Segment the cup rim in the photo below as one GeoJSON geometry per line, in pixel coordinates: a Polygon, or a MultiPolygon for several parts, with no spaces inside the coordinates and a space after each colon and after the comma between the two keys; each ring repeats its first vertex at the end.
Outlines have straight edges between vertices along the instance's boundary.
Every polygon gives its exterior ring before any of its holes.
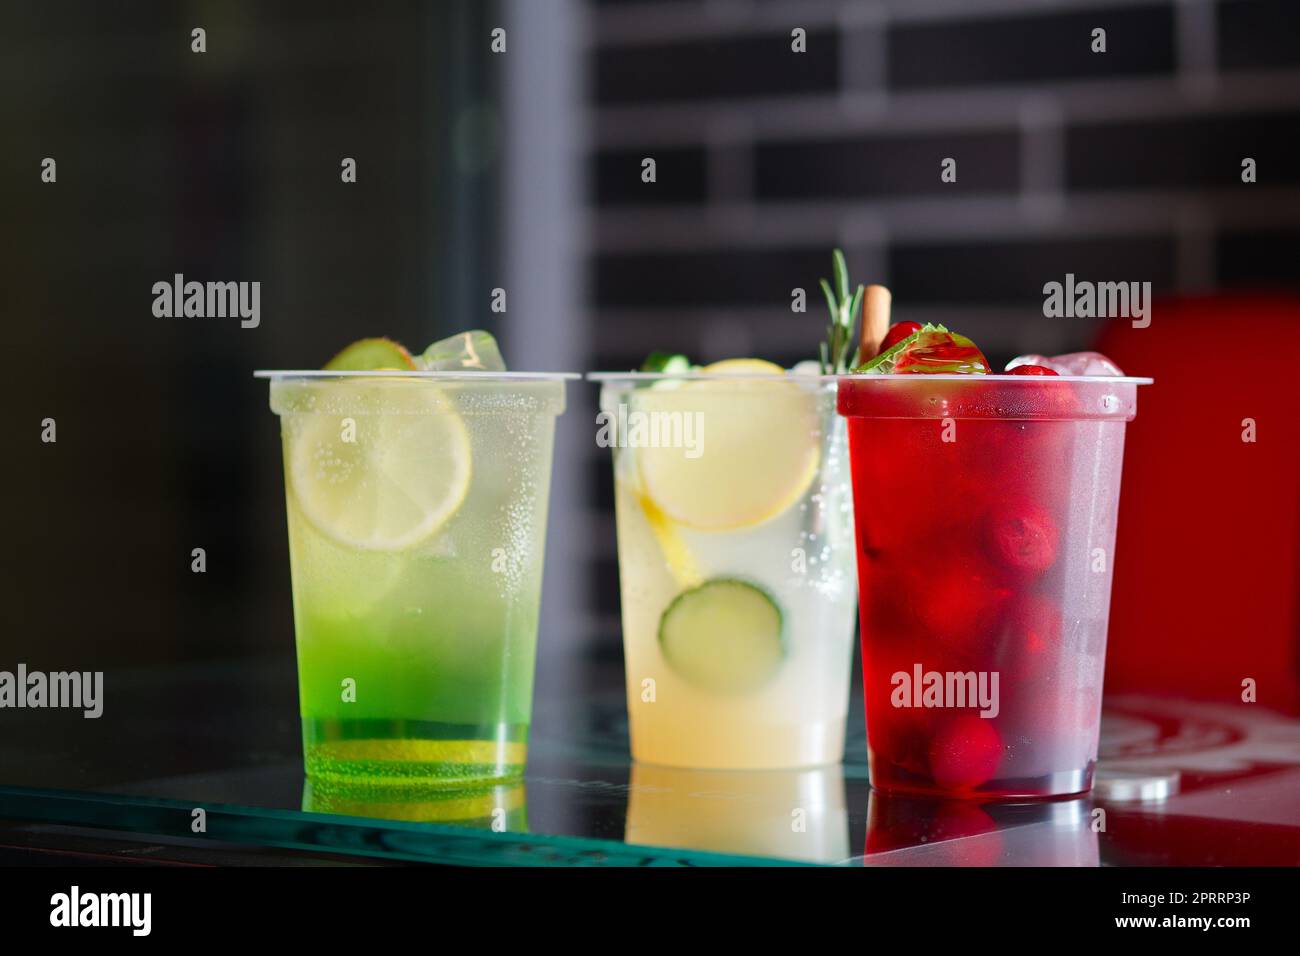
{"type": "Polygon", "coordinates": [[[581,372],[541,372],[462,370],[435,371],[431,370],[329,370],[305,369],[301,370],[254,370],[254,378],[274,380],[322,379],[326,380],[374,377],[379,378],[402,378],[420,380],[481,381],[568,381],[581,379],[581,372]]]}
{"type": "Polygon", "coordinates": [[[584,379],[593,382],[718,381],[777,381],[802,383],[847,381],[902,382],[918,385],[927,382],[944,381],[1016,383],[1040,385],[1049,382],[1106,383],[1144,385],[1154,384],[1154,378],[1131,376],[1032,376],[1001,374],[887,374],[875,373],[805,374],[789,372],[783,373],[754,373],[722,374],[697,371],[672,373],[631,371],[627,372],[587,372],[584,379]]]}
{"type": "Polygon", "coordinates": [[[759,381],[807,383],[832,382],[845,376],[831,374],[808,374],[788,372],[779,373],[710,373],[699,371],[669,373],[630,371],[625,372],[603,371],[585,373],[585,380],[598,383],[617,382],[694,381],[734,381],[738,382],[759,381]]]}
{"type": "Polygon", "coordinates": [[[851,373],[839,377],[846,380],[859,381],[989,381],[1001,383],[1017,383],[1039,385],[1054,382],[1149,385],[1154,383],[1154,379],[1150,377],[1119,375],[1072,375],[1036,376],[1001,374],[887,374],[851,373]]]}

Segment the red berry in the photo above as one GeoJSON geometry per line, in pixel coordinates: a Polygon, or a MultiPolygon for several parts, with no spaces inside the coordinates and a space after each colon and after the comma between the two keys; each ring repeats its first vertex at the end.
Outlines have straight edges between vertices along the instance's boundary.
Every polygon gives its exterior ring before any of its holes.
{"type": "Polygon", "coordinates": [[[937,733],[931,744],[930,757],[931,773],[936,783],[946,788],[959,789],[975,788],[993,777],[1001,760],[1003,747],[1000,737],[991,720],[970,714],[963,714],[955,717],[937,733]]]}
{"type": "Polygon", "coordinates": [[[1063,621],[1060,609],[1051,599],[1039,594],[1026,594],[1016,604],[1011,615],[1011,627],[1021,635],[1023,652],[1037,662],[1051,661],[1059,654],[1062,637],[1063,621]]]}
{"type": "MultiPolygon", "coordinates": [[[[1026,593],[1018,596],[1008,607],[1002,645],[999,651],[999,670],[1007,671],[1012,679],[1039,679],[1061,670],[1063,665],[1062,648],[1064,626],[1063,615],[1057,603],[1045,595],[1036,593],[1026,593]]],[[[1035,693],[1040,693],[1046,688],[1039,688],[1035,693]]]]}
{"type": "Polygon", "coordinates": [[[1004,568],[1018,574],[1035,575],[1045,571],[1054,564],[1057,556],[1059,534],[1057,524],[1045,508],[1028,498],[1018,497],[1000,503],[993,508],[986,519],[986,543],[991,556],[1004,568]]]}
{"type": "Polygon", "coordinates": [[[1024,364],[1007,370],[1006,374],[1011,375],[1034,376],[1058,376],[1059,373],[1053,369],[1039,365],[1024,364]]]}
{"type": "Polygon", "coordinates": [[[898,322],[889,327],[878,351],[883,352],[920,330],[921,326],[918,322],[898,322]]]}
{"type": "Polygon", "coordinates": [[[999,584],[986,565],[978,567],[967,561],[959,560],[950,565],[934,570],[919,571],[904,598],[910,605],[915,620],[920,627],[918,636],[929,645],[937,656],[934,666],[941,670],[966,669],[982,654],[998,632],[1002,611],[1010,592],[999,584]]]}

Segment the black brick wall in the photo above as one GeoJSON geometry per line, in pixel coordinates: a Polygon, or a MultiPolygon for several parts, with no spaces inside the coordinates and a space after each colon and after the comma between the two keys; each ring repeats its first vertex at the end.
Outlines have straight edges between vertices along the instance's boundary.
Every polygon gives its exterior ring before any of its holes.
{"type": "Polygon", "coordinates": [[[1101,80],[1122,76],[1166,74],[1174,68],[1173,12],[1169,3],[1131,8],[1117,7],[954,22],[942,20],[900,25],[889,31],[889,82],[892,89],[989,84],[1046,84],[1056,81],[1084,79],[1101,80]],[[1091,52],[1093,28],[1106,29],[1107,51],[1103,56],[1091,52]]]}
{"type": "Polygon", "coordinates": [[[759,143],[754,157],[755,191],[760,200],[867,197],[887,198],[905,195],[949,195],[976,192],[1014,192],[1018,187],[1020,172],[1018,132],[1006,128],[992,131],[890,135],[868,135],[810,140],[796,143],[759,143]],[[941,160],[946,157],[958,158],[958,177],[956,183],[943,183],[939,176],[941,160]]]}
{"type": "Polygon", "coordinates": [[[807,39],[809,48],[822,47],[818,56],[789,56],[791,41],[789,31],[767,35],[599,50],[595,57],[595,96],[600,105],[645,102],[647,90],[652,90],[654,100],[665,102],[717,98],[751,99],[767,96],[830,92],[836,88],[839,66],[833,33],[810,33],[807,39]]]}
{"type": "Polygon", "coordinates": [[[1293,66],[1300,66],[1300,5],[1292,0],[1255,0],[1248,2],[1238,1],[1221,4],[1218,13],[1218,60],[1223,70],[1252,70],[1293,66]]]}
{"type": "Polygon", "coordinates": [[[1293,110],[1224,115],[1196,115],[1172,119],[1158,118],[1079,124],[1068,129],[1066,147],[1068,188],[1078,190],[1105,189],[1116,190],[1221,189],[1252,188],[1241,183],[1242,159],[1250,156],[1267,169],[1259,172],[1268,185],[1300,183],[1300,110],[1293,110]]]}

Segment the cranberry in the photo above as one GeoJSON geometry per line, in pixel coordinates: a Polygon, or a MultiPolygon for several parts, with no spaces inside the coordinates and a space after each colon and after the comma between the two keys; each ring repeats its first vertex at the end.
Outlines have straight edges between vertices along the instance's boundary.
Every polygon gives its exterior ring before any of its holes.
{"type": "Polygon", "coordinates": [[[996,772],[1002,757],[1003,749],[1001,739],[991,720],[970,714],[963,714],[956,717],[940,730],[933,739],[930,751],[930,769],[935,782],[947,788],[958,789],[973,788],[990,780],[996,772]]]}
{"type": "Polygon", "coordinates": [[[986,520],[986,543],[991,556],[1004,568],[1018,574],[1031,576],[1041,573],[1053,565],[1057,557],[1059,534],[1056,522],[1044,507],[1025,497],[1017,497],[993,507],[986,520]]]}
{"type": "Polygon", "coordinates": [[[1022,651],[1037,662],[1051,661],[1060,653],[1062,636],[1062,615],[1058,606],[1048,597],[1036,594],[1023,595],[1016,605],[1011,616],[1012,627],[1022,635],[1022,651]]]}
{"type": "Polygon", "coordinates": [[[935,570],[918,571],[905,596],[921,634],[936,654],[935,666],[939,669],[967,669],[984,653],[999,631],[1002,612],[1011,591],[1001,586],[988,566],[957,555],[952,563],[935,570]]]}
{"type": "Polygon", "coordinates": [[[1047,595],[1036,593],[1023,593],[1011,602],[1007,610],[1005,628],[999,654],[999,669],[1006,672],[1014,679],[1035,680],[1049,676],[1062,669],[1064,626],[1063,616],[1059,605],[1047,595]]]}
{"type": "Polygon", "coordinates": [[[1033,376],[1057,376],[1060,374],[1053,369],[1039,365],[1026,364],[1017,366],[1011,369],[1007,370],[1006,374],[1010,375],[1033,376]]]}

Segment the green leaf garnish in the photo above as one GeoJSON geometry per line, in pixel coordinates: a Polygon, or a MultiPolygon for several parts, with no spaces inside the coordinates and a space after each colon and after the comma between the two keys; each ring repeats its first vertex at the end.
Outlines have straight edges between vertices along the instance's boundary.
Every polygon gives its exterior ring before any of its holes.
{"type": "Polygon", "coordinates": [[[855,325],[865,288],[859,284],[851,296],[847,264],[842,251],[838,248],[833,251],[833,269],[834,287],[824,278],[820,280],[820,285],[826,299],[831,316],[826,339],[819,349],[823,374],[844,374],[857,360],[855,325]]]}

